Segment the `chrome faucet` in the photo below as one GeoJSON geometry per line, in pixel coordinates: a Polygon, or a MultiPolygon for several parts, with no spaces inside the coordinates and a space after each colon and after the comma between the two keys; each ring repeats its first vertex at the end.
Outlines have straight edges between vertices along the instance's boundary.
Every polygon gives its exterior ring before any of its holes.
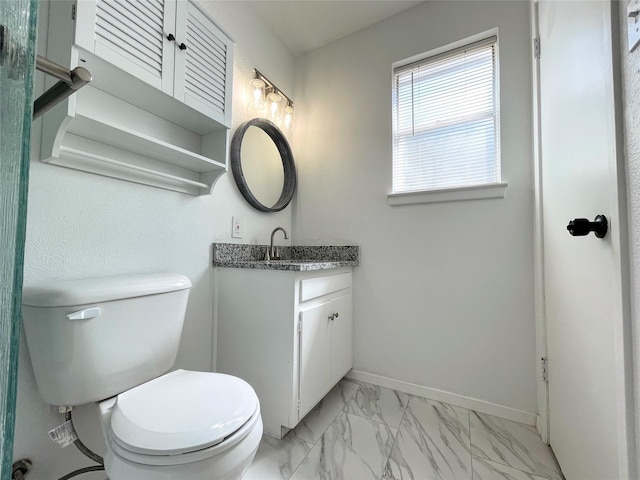
{"type": "Polygon", "coordinates": [[[284,239],[287,240],[289,239],[287,232],[281,227],[276,227],[271,234],[271,239],[269,248],[267,251],[267,260],[279,260],[280,256],[278,246],[274,247],[274,236],[277,231],[282,231],[284,235],[284,239]]]}

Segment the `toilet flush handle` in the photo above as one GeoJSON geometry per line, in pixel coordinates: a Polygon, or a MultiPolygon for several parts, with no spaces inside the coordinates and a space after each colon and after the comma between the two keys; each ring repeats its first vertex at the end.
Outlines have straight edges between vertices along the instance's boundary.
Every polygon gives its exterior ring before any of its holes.
{"type": "Polygon", "coordinates": [[[89,307],[91,308],[84,309],[80,311],[74,312],[67,315],[67,318],[71,320],[82,320],[91,319],[97,317],[102,313],[100,307],[89,307]]]}

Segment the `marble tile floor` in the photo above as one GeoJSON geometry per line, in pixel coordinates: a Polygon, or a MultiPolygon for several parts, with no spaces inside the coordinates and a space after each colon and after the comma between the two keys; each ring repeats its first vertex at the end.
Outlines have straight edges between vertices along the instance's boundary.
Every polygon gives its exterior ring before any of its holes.
{"type": "Polygon", "coordinates": [[[253,463],[242,480],[441,480],[564,480],[551,451],[541,440],[534,427],[369,384],[343,380],[309,413],[297,427],[280,440],[264,436],[253,463]]]}

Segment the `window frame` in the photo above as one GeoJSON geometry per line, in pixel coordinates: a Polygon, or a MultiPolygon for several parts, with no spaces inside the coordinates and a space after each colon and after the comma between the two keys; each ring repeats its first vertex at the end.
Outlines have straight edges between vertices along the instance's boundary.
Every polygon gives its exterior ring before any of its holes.
{"type": "MultiPolygon", "coordinates": [[[[395,98],[395,76],[398,70],[407,69],[412,65],[423,63],[429,60],[433,61],[454,54],[475,44],[490,41],[495,37],[494,48],[495,55],[494,90],[496,101],[495,130],[495,138],[497,181],[490,183],[479,183],[466,185],[439,187],[410,191],[392,192],[387,195],[390,205],[404,205],[408,204],[440,202],[494,198],[504,198],[508,184],[502,178],[501,138],[501,120],[499,42],[498,29],[496,28],[423,53],[400,61],[394,62],[391,69],[392,89],[392,115],[395,115],[396,103],[393,99],[395,98]]],[[[392,150],[391,175],[392,191],[395,181],[395,147],[396,124],[392,125],[392,150]]]]}

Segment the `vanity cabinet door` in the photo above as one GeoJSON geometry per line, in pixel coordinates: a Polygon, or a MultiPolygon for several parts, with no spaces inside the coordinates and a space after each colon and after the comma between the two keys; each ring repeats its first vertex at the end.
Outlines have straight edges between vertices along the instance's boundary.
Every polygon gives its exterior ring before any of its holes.
{"type": "Polygon", "coordinates": [[[352,367],[352,298],[350,294],[339,297],[300,313],[300,366],[299,395],[300,405],[298,419],[303,418],[352,367]]]}
{"type": "Polygon", "coordinates": [[[352,295],[348,294],[331,302],[331,315],[335,316],[331,322],[331,385],[337,384],[352,367],[353,363],[353,349],[352,344],[353,340],[352,299],[352,295]]]}
{"type": "Polygon", "coordinates": [[[176,57],[174,97],[185,104],[225,125],[230,125],[231,87],[233,63],[233,45],[230,39],[192,2],[179,1],[177,7],[176,17],[178,37],[176,57]]]}
{"type": "Polygon", "coordinates": [[[331,362],[330,358],[331,342],[331,334],[329,314],[332,302],[328,302],[300,313],[300,346],[299,353],[300,357],[299,372],[299,407],[298,418],[303,418],[327,392],[331,382],[331,362]]]}
{"type": "Polygon", "coordinates": [[[169,95],[173,95],[175,46],[176,42],[167,38],[169,34],[176,35],[176,0],[119,1],[115,0],[83,0],[76,2],[76,44],[112,64],[169,95]]]}

